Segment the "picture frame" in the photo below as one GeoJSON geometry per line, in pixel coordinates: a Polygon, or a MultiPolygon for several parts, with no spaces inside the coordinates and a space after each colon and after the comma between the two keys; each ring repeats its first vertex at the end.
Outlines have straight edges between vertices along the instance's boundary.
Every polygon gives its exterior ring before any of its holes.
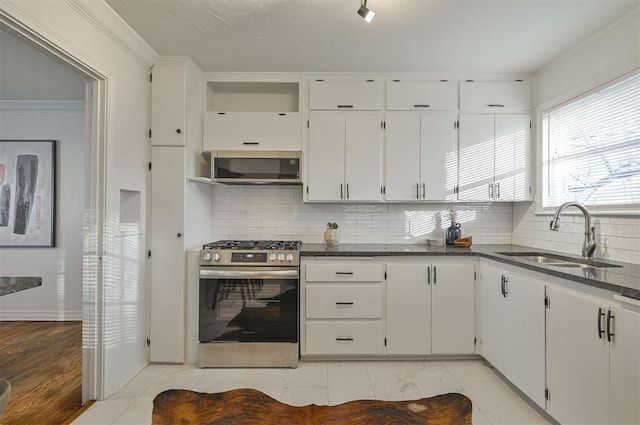
{"type": "Polygon", "coordinates": [[[16,248],[55,247],[56,175],[56,140],[6,140],[0,139],[0,248],[16,248]]]}

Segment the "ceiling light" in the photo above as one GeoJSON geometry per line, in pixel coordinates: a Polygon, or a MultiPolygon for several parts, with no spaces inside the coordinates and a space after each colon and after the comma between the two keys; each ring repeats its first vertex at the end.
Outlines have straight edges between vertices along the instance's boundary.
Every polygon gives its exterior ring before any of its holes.
{"type": "Polygon", "coordinates": [[[357,12],[367,23],[369,23],[374,19],[375,15],[375,13],[368,8],[367,7],[367,0],[363,0],[363,2],[357,12]]]}

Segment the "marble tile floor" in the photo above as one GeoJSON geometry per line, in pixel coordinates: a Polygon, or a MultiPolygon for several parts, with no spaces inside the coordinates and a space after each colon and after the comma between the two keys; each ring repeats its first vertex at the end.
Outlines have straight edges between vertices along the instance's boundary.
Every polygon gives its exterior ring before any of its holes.
{"type": "Polygon", "coordinates": [[[155,395],[167,389],[189,389],[201,392],[217,392],[244,387],[255,388],[283,402],[293,405],[304,405],[312,403],[320,405],[333,405],[357,399],[398,400],[410,400],[450,392],[460,392],[468,396],[473,402],[473,424],[486,424],[533,425],[550,423],[524,401],[482,360],[455,361],[343,361],[301,362],[297,369],[199,369],[192,365],[149,365],[119,391],[107,400],[97,402],[72,423],[75,425],[151,425],[152,402],[155,395]]]}

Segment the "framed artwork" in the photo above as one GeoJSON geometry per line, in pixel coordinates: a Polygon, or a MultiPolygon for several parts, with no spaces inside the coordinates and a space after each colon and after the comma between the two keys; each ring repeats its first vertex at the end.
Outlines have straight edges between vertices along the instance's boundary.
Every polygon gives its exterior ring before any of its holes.
{"type": "Polygon", "coordinates": [[[55,247],[55,186],[56,144],[55,140],[0,140],[0,247],[55,247]]]}

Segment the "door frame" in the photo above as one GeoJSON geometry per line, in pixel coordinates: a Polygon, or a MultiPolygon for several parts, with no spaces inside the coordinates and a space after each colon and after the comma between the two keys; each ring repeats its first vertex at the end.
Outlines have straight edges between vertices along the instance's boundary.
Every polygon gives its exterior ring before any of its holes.
{"type": "Polygon", "coordinates": [[[85,91],[85,181],[83,233],[82,314],[82,402],[104,398],[104,389],[103,296],[104,287],[103,282],[104,228],[104,218],[106,214],[106,125],[110,77],[101,73],[88,63],[77,58],[59,46],[41,36],[24,23],[4,10],[0,8],[0,24],[13,31],[47,54],[56,58],[83,75],[87,81],[85,91]]]}

